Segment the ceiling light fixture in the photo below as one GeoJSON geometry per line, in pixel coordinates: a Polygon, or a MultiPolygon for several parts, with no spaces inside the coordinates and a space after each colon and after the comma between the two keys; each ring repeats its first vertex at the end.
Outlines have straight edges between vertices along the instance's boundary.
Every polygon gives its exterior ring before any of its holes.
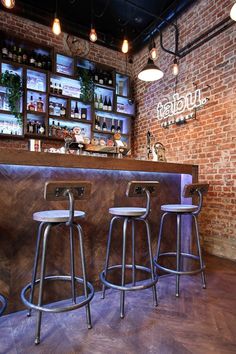
{"type": "Polygon", "coordinates": [[[12,9],[15,5],[15,0],[1,0],[1,2],[5,8],[6,7],[8,9],[12,9]]]}
{"type": "Polygon", "coordinates": [[[125,38],[124,38],[122,46],[122,51],[124,54],[128,53],[129,48],[129,44],[127,39],[125,38]]]}
{"type": "Polygon", "coordinates": [[[148,82],[156,81],[162,78],[164,74],[160,68],[154,64],[153,60],[149,58],[147,63],[141,71],[139,72],[138,77],[140,80],[148,82]]]}
{"type": "Polygon", "coordinates": [[[174,58],[172,69],[172,71],[173,75],[177,76],[179,73],[179,66],[177,58],[174,58]]]}
{"type": "Polygon", "coordinates": [[[149,53],[150,57],[154,62],[157,58],[158,54],[155,42],[153,36],[152,37],[149,47],[149,53]]]}
{"type": "Polygon", "coordinates": [[[89,35],[90,41],[95,42],[97,41],[97,34],[95,29],[94,26],[91,26],[90,34],[89,35]]]}
{"type": "Polygon", "coordinates": [[[236,21],[236,2],[231,9],[230,14],[231,19],[235,21],[236,21]]]}
{"type": "Polygon", "coordinates": [[[91,28],[89,36],[90,41],[92,42],[96,42],[97,40],[97,35],[94,24],[94,2],[95,1],[91,0],[91,28]]]}
{"type": "Polygon", "coordinates": [[[58,1],[56,0],[56,9],[54,19],[52,28],[52,32],[56,35],[59,35],[61,32],[61,27],[59,18],[57,16],[57,9],[58,1]]]}

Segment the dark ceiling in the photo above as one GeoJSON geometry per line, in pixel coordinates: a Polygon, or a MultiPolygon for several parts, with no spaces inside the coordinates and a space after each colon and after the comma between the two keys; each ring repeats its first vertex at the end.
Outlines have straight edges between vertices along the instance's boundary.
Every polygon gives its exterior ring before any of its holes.
{"type": "MultiPolygon", "coordinates": [[[[93,0],[58,0],[57,10],[58,16],[61,20],[62,30],[68,33],[88,39],[91,23],[93,13],[95,27],[98,35],[98,43],[107,47],[120,51],[123,38],[125,34],[129,40],[132,52],[136,52],[144,46],[150,38],[150,34],[154,33],[173,20],[190,5],[197,0],[93,0]]],[[[16,5],[12,10],[8,10],[20,16],[28,18],[45,25],[51,26],[56,8],[56,0],[39,1],[33,0],[16,0],[16,5]]]]}

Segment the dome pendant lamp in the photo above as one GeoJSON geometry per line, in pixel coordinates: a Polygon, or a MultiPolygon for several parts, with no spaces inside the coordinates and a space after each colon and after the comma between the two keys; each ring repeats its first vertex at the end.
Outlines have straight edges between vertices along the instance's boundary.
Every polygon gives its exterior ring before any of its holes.
{"type": "Polygon", "coordinates": [[[148,82],[156,81],[162,78],[164,74],[160,68],[154,64],[153,60],[150,58],[149,58],[147,63],[141,71],[139,72],[138,77],[140,80],[148,82]]]}

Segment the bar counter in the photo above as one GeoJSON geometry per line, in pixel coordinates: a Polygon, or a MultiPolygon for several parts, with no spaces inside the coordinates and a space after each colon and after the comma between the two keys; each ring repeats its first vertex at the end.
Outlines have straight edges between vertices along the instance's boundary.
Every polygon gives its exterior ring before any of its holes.
{"type": "MultiPolygon", "coordinates": [[[[92,182],[92,191],[89,199],[76,203],[76,208],[86,211],[86,218],[81,222],[84,232],[84,238],[88,279],[92,282],[96,289],[100,289],[99,274],[104,265],[107,234],[110,217],[108,213],[109,206],[142,206],[145,202],[140,198],[126,198],[125,193],[127,183],[131,180],[158,180],[160,184],[158,197],[152,198],[150,220],[153,244],[153,250],[155,250],[160,217],[160,205],[166,203],[178,203],[182,201],[181,193],[185,183],[197,182],[198,176],[198,166],[193,165],[134,160],[125,158],[121,159],[31,152],[19,150],[8,150],[0,149],[0,183],[1,187],[0,220],[0,290],[9,300],[8,312],[13,312],[23,308],[20,299],[21,289],[30,281],[36,242],[37,223],[32,220],[32,214],[37,211],[52,209],[63,209],[67,207],[67,203],[59,202],[46,202],[43,197],[44,183],[49,180],[87,180],[92,182]]],[[[69,238],[62,234],[65,230],[62,226],[52,232],[48,242],[49,250],[47,257],[47,274],[57,273],[68,274],[70,269],[69,258],[69,238]]],[[[45,295],[45,300],[69,298],[71,294],[69,285],[55,284],[47,284],[45,295]]],[[[122,229],[119,224],[114,233],[111,262],[119,264],[121,259],[120,253],[122,239],[121,235],[122,229]]],[[[144,225],[140,225],[137,242],[138,259],[145,260],[147,252],[147,248],[142,235],[144,225]]],[[[168,223],[165,230],[166,236],[166,247],[174,246],[175,228],[175,219],[168,223]]],[[[186,249],[192,246],[190,238],[185,238],[186,249]]],[[[76,264],[76,269],[80,274],[80,263],[79,260],[76,264]]],[[[184,225],[186,230],[192,225],[186,221],[184,225]]],[[[128,238],[128,255],[130,246],[128,238]]]]}

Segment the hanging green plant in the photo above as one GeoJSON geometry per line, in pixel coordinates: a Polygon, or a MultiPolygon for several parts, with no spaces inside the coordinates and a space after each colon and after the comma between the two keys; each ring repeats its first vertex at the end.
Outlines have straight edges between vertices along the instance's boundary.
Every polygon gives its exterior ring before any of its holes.
{"type": "Polygon", "coordinates": [[[91,71],[87,69],[79,68],[78,69],[78,73],[77,71],[79,81],[81,86],[81,100],[85,101],[86,102],[91,102],[93,98],[94,87],[93,76],[91,71]]]}
{"type": "Polygon", "coordinates": [[[17,118],[19,122],[22,122],[22,114],[19,112],[20,108],[20,99],[22,96],[23,89],[22,88],[22,81],[20,76],[16,73],[6,70],[4,73],[0,74],[0,85],[6,87],[6,94],[10,109],[10,112],[17,118]]]}

